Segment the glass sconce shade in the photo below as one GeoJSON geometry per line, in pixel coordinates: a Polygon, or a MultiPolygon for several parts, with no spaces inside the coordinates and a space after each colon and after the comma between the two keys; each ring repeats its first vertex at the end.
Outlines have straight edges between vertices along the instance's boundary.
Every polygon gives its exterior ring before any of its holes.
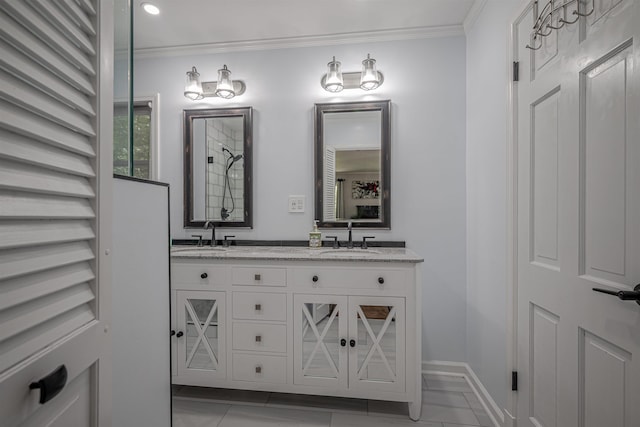
{"type": "Polygon", "coordinates": [[[363,68],[362,69],[360,83],[360,88],[364,90],[371,90],[375,89],[380,86],[381,82],[378,73],[376,69],[376,63],[375,59],[370,58],[370,55],[368,54],[366,59],[362,61],[363,68]]]}
{"type": "Polygon", "coordinates": [[[225,64],[222,69],[218,70],[218,78],[216,92],[215,92],[217,96],[222,98],[229,99],[235,97],[235,91],[233,87],[233,82],[230,76],[231,73],[225,64]]]}
{"type": "Polygon", "coordinates": [[[197,71],[195,65],[190,72],[189,70],[186,74],[187,74],[186,83],[184,91],[184,96],[192,100],[196,100],[203,99],[204,97],[202,86],[200,80],[200,75],[197,71]]]}
{"type": "Polygon", "coordinates": [[[333,60],[327,64],[328,66],[328,70],[326,76],[324,87],[326,91],[333,92],[340,92],[344,86],[343,82],[343,78],[341,70],[341,63],[335,60],[333,56],[333,60]]]}

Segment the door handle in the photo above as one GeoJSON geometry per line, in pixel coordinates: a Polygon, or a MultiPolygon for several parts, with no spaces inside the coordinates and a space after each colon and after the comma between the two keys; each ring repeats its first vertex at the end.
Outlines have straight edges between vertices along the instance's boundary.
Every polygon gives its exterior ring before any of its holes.
{"type": "Polygon", "coordinates": [[[48,375],[36,382],[32,382],[29,386],[30,390],[36,389],[40,390],[39,404],[44,404],[60,393],[66,384],[68,374],[65,365],[62,365],[48,375]]]}
{"type": "Polygon", "coordinates": [[[178,331],[176,335],[177,338],[179,338],[183,336],[185,334],[181,331],[178,331]]]}
{"type": "Polygon", "coordinates": [[[347,342],[346,339],[342,338],[340,341],[340,344],[342,347],[346,347],[347,342]]]}
{"type": "Polygon", "coordinates": [[[625,300],[636,301],[636,303],[640,305],[640,283],[634,287],[634,291],[614,291],[606,289],[598,288],[592,288],[592,290],[598,292],[610,295],[617,296],[621,300],[625,300]]]}
{"type": "Polygon", "coordinates": [[[353,339],[351,339],[349,343],[352,348],[356,346],[356,341],[353,339]]]}

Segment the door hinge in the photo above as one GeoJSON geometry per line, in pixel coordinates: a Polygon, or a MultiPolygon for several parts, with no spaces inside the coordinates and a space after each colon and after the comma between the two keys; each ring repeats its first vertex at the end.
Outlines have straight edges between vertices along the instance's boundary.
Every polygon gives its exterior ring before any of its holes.
{"type": "Polygon", "coordinates": [[[518,389],[518,375],[517,371],[512,371],[511,387],[512,391],[517,391],[518,389]]]}
{"type": "Polygon", "coordinates": [[[513,64],[513,80],[514,82],[518,82],[519,80],[519,62],[514,61],[513,64]]]}

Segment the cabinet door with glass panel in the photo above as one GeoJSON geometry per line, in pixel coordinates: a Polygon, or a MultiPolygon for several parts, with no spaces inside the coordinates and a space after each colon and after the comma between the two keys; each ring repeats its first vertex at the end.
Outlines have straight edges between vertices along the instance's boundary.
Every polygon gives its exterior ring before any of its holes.
{"type": "Polygon", "coordinates": [[[196,385],[200,384],[204,385],[211,379],[226,379],[225,342],[225,292],[203,291],[176,291],[176,332],[177,358],[175,383],[186,383],[196,385]]]}
{"type": "Polygon", "coordinates": [[[395,297],[367,297],[351,296],[349,300],[349,386],[350,390],[371,390],[389,392],[405,392],[405,299],[395,297]]]}
{"type": "Polygon", "coordinates": [[[337,387],[366,391],[405,392],[405,305],[404,298],[381,297],[355,297],[323,295],[299,295],[294,296],[294,380],[296,384],[316,386],[337,387]]]}
{"type": "Polygon", "coordinates": [[[299,385],[324,386],[339,389],[347,387],[347,347],[348,335],[347,312],[347,298],[343,296],[321,295],[294,295],[294,383],[299,385]]]}

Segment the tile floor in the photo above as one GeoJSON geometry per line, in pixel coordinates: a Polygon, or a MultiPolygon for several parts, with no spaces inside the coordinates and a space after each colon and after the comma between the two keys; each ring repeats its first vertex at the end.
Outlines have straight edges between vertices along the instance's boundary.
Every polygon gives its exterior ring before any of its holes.
{"type": "Polygon", "coordinates": [[[407,407],[404,403],[342,398],[233,390],[180,386],[174,386],[173,412],[174,416],[174,427],[361,427],[391,427],[395,426],[436,427],[465,427],[470,426],[493,427],[479,400],[472,391],[465,378],[453,376],[433,376],[426,374],[423,378],[423,402],[421,419],[415,423],[408,418],[407,407]]]}

